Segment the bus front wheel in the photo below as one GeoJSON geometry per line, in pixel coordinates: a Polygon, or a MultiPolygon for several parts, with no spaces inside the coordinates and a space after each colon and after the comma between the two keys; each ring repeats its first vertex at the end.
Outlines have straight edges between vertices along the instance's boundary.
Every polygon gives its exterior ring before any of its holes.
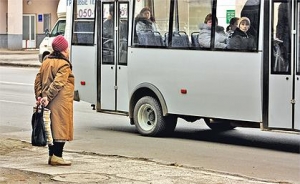
{"type": "Polygon", "coordinates": [[[224,120],[208,118],[204,118],[206,125],[211,129],[215,131],[224,131],[231,130],[235,128],[237,127],[233,125],[232,124],[229,120],[224,120]]]}
{"type": "Polygon", "coordinates": [[[177,117],[169,115],[164,117],[161,108],[158,101],[154,98],[149,96],[146,96],[139,99],[134,108],[134,123],[138,131],[141,135],[150,136],[163,136],[169,134],[173,132],[176,126],[177,122],[177,117]]]}

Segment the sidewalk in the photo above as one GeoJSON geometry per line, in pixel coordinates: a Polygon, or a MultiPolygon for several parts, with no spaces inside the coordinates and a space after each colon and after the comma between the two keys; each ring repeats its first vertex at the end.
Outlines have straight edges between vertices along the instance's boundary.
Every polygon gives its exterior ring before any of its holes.
{"type": "Polygon", "coordinates": [[[38,50],[23,50],[13,51],[5,49],[0,49],[0,65],[5,66],[11,66],[30,67],[40,67],[41,64],[38,59],[38,50]]]}
{"type": "Polygon", "coordinates": [[[149,159],[141,158],[132,158],[124,156],[112,155],[104,155],[96,153],[81,152],[69,150],[65,150],[64,155],[65,159],[72,161],[72,166],[65,166],[61,167],[51,166],[47,164],[47,147],[32,147],[31,144],[17,140],[0,138],[0,183],[62,183],[131,183],[144,184],[148,183],[155,184],[197,184],[274,184],[275,182],[270,182],[211,171],[200,168],[194,168],[185,166],[181,166],[175,163],[170,163],[156,162],[149,159]],[[23,176],[22,181],[19,180],[20,176],[23,176]]]}

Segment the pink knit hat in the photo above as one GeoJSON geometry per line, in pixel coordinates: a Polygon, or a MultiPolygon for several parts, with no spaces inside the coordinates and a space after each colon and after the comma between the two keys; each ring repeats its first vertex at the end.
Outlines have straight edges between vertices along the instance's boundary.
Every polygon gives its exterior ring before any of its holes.
{"type": "Polygon", "coordinates": [[[56,37],[55,37],[52,43],[52,47],[54,51],[58,51],[60,52],[65,51],[68,47],[68,43],[66,39],[63,37],[65,36],[59,35],[56,37]]]}

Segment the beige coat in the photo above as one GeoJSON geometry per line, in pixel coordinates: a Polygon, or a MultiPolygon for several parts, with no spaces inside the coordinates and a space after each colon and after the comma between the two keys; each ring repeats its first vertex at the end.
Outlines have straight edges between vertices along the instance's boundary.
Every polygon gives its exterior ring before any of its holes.
{"type": "Polygon", "coordinates": [[[71,70],[70,65],[66,60],[60,59],[47,58],[47,59],[43,61],[41,68],[36,76],[34,88],[35,92],[35,97],[43,97],[47,96],[49,103],[47,107],[51,110],[51,119],[53,139],[60,140],[66,140],[70,141],[73,140],[73,107],[74,85],[74,76],[71,70]]]}

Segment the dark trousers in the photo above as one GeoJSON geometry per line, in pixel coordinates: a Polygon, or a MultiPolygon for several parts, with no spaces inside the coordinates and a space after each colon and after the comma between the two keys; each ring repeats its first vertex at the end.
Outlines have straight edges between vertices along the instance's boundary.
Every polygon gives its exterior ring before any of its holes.
{"type": "Polygon", "coordinates": [[[49,145],[49,156],[53,156],[54,155],[60,157],[62,157],[63,150],[65,143],[66,142],[56,142],[54,141],[52,146],[49,145]]]}

